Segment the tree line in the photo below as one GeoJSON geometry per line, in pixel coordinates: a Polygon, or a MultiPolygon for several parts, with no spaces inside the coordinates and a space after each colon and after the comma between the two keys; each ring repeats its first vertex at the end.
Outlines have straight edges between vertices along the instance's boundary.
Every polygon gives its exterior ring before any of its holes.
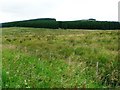
{"type": "Polygon", "coordinates": [[[52,18],[42,18],[40,19],[33,19],[29,20],[19,21],[12,22],[2,23],[2,27],[4,28],[5,27],[29,27],[40,28],[44,28],[59,29],[57,28],[66,29],[98,29],[107,30],[120,29],[120,23],[118,22],[102,21],[96,21],[86,20],[70,21],[56,21],[56,19],[52,18]]]}

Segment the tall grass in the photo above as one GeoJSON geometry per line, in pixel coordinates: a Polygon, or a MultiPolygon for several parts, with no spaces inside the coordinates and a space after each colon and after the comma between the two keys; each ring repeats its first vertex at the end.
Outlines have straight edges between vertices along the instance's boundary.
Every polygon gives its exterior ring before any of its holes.
{"type": "Polygon", "coordinates": [[[3,52],[2,60],[3,64],[2,75],[3,84],[2,85],[3,88],[63,88],[61,87],[70,88],[79,88],[77,87],[84,88],[116,88],[120,86],[120,81],[118,77],[118,72],[119,74],[118,67],[118,32],[117,30],[111,31],[113,30],[102,31],[104,30],[93,31],[85,30],[74,30],[70,29],[66,30],[60,29],[52,30],[54,29],[24,28],[19,28],[13,27],[15,28],[3,28],[3,33],[2,37],[3,41],[3,49],[2,54],[3,52]]]}

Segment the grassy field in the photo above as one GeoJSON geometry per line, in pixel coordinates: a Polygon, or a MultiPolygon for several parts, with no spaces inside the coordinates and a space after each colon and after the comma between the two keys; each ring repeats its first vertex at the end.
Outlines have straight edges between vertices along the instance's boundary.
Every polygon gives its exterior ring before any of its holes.
{"type": "Polygon", "coordinates": [[[4,88],[60,88],[64,87],[65,88],[107,88],[111,87],[116,88],[120,86],[120,81],[118,77],[118,72],[119,74],[118,67],[118,30],[106,30],[108,31],[102,30],[81,30],[73,29],[75,30],[69,29],[64,30],[62,29],[51,29],[29,28],[22,28],[12,27],[10,28],[3,28],[2,31],[2,83],[3,81],[2,86],[4,88]]]}

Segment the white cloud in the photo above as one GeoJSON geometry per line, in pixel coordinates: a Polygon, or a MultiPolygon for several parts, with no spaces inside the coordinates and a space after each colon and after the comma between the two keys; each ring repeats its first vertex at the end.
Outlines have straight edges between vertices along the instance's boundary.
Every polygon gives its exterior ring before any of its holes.
{"type": "Polygon", "coordinates": [[[92,18],[97,18],[95,19],[100,20],[117,21],[118,19],[118,1],[120,0],[0,0],[0,22],[14,21],[19,20],[30,19],[46,17],[56,18],[58,20],[76,20],[92,18]]]}

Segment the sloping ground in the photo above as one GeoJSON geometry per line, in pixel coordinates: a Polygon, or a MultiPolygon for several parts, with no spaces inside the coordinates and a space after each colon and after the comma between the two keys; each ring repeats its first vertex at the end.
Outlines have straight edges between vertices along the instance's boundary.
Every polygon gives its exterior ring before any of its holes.
{"type": "Polygon", "coordinates": [[[63,88],[61,87],[69,88],[112,88],[118,88],[120,85],[118,74],[119,73],[118,68],[118,31],[116,30],[109,30],[105,31],[101,30],[96,31],[82,30],[75,30],[69,29],[65,30],[61,29],[57,29],[53,30],[54,29],[24,28],[18,28],[14,27],[16,28],[3,28],[3,37],[2,35],[3,43],[3,47],[2,66],[3,64],[2,72],[3,72],[2,76],[2,80],[3,82],[2,87],[7,88],[63,88]]]}

